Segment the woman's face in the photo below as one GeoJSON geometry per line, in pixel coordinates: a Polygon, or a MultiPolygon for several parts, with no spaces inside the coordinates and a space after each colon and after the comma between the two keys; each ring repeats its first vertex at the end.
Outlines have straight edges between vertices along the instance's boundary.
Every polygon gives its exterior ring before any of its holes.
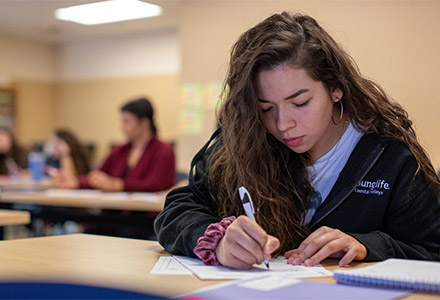
{"type": "Polygon", "coordinates": [[[12,146],[12,142],[10,137],[8,133],[0,130],[0,153],[4,154],[9,152],[12,146]]]}
{"type": "Polygon", "coordinates": [[[294,68],[284,64],[269,70],[263,70],[257,74],[257,83],[259,103],[263,113],[263,121],[268,131],[277,139],[296,153],[309,153],[313,162],[328,152],[339,139],[343,129],[340,124],[336,125],[331,120],[333,113],[335,121],[339,119],[339,112],[333,109],[334,105],[342,96],[342,91],[338,89],[330,91],[324,86],[322,82],[316,81],[309,76],[304,69],[294,68]]]}
{"type": "Polygon", "coordinates": [[[147,132],[147,128],[146,123],[148,123],[148,119],[144,118],[140,120],[133,114],[129,112],[122,112],[121,115],[121,128],[123,133],[129,141],[133,141],[147,132]]]}
{"type": "Polygon", "coordinates": [[[53,156],[57,158],[61,158],[69,155],[70,153],[70,148],[68,144],[63,140],[55,136],[53,139],[53,156]]]}

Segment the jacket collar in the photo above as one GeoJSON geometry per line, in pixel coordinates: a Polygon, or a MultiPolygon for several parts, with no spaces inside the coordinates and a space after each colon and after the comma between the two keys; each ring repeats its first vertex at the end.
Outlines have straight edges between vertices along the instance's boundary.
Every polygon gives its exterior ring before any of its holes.
{"type": "Polygon", "coordinates": [[[316,229],[318,223],[322,221],[327,216],[343,202],[354,190],[361,180],[370,170],[383,152],[387,144],[385,139],[376,134],[372,133],[373,134],[365,134],[360,140],[350,156],[338,179],[327,198],[317,210],[310,223],[310,228],[312,231],[316,229]]]}

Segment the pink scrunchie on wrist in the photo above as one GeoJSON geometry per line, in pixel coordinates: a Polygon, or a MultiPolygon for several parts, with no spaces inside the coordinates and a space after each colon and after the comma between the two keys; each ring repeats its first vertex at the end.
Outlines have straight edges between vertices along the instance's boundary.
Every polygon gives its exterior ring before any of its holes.
{"type": "Polygon", "coordinates": [[[221,265],[216,256],[216,249],[219,242],[225,234],[227,228],[236,218],[235,216],[232,216],[224,218],[219,222],[210,224],[207,228],[203,236],[198,239],[197,244],[193,251],[203,262],[204,264],[209,265],[215,265],[213,266],[221,265]]]}

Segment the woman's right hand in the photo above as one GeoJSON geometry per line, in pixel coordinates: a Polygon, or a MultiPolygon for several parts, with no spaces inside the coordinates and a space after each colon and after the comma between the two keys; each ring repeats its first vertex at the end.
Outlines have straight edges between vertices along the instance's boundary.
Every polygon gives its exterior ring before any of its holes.
{"type": "Polygon", "coordinates": [[[54,177],[55,183],[59,188],[68,189],[78,189],[80,185],[77,177],[62,171],[58,171],[54,177]]]}
{"type": "Polygon", "coordinates": [[[250,269],[253,264],[260,264],[266,259],[270,259],[273,252],[278,248],[280,244],[277,238],[267,234],[257,223],[248,217],[244,216],[240,216],[227,228],[224,236],[220,241],[216,249],[216,253],[217,259],[222,265],[240,269],[250,269]]]}

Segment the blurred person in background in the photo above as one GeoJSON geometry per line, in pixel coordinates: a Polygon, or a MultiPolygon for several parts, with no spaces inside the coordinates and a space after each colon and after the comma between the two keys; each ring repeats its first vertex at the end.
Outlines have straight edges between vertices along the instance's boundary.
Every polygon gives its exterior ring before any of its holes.
{"type": "Polygon", "coordinates": [[[71,176],[70,174],[62,173],[58,180],[60,187],[73,189],[78,188],[93,188],[108,192],[118,192],[122,191],[139,192],[155,192],[167,190],[176,183],[175,160],[173,147],[159,140],[157,136],[157,129],[154,120],[154,110],[149,100],[145,98],[141,98],[130,101],[121,107],[120,111],[121,121],[121,129],[126,138],[127,142],[122,145],[114,147],[109,155],[99,169],[91,172],[86,176],[71,176]]]}
{"type": "Polygon", "coordinates": [[[18,144],[13,135],[11,130],[5,127],[1,127],[0,130],[0,175],[18,175],[24,170],[28,168],[28,164],[27,157],[28,153],[25,148],[18,144]]]}
{"type": "MultiPolygon", "coordinates": [[[[120,110],[121,122],[121,129],[127,140],[125,144],[114,147],[99,169],[91,172],[87,175],[73,176],[64,172],[60,172],[58,183],[60,187],[73,189],[78,188],[92,188],[101,190],[105,192],[118,192],[122,191],[135,192],[158,192],[170,189],[176,182],[175,160],[173,146],[159,140],[157,136],[157,130],[154,120],[154,113],[153,108],[149,100],[145,98],[141,98],[130,101],[122,106],[120,110]]],[[[123,211],[122,213],[104,209],[99,216],[99,221],[85,224],[85,232],[96,234],[136,238],[154,239],[153,222],[157,213],[123,211]],[[100,222],[106,220],[108,222],[100,222]]]]}
{"type": "MultiPolygon", "coordinates": [[[[53,177],[55,180],[54,184],[57,185],[61,173],[68,177],[75,177],[81,175],[87,175],[90,171],[90,156],[87,150],[72,131],[65,129],[56,129],[53,134],[49,139],[44,148],[46,159],[45,173],[53,177]]],[[[69,234],[83,231],[81,224],[74,221],[78,218],[83,219],[89,212],[85,209],[68,208],[62,207],[38,206],[32,208],[33,222],[33,234],[37,236],[55,234],[69,234]]]]}
{"type": "Polygon", "coordinates": [[[90,156],[86,148],[81,143],[74,133],[66,129],[56,129],[46,146],[46,151],[49,155],[47,162],[48,169],[47,172],[51,175],[57,175],[59,170],[68,176],[73,177],[81,175],[87,175],[90,171],[90,156]]]}

